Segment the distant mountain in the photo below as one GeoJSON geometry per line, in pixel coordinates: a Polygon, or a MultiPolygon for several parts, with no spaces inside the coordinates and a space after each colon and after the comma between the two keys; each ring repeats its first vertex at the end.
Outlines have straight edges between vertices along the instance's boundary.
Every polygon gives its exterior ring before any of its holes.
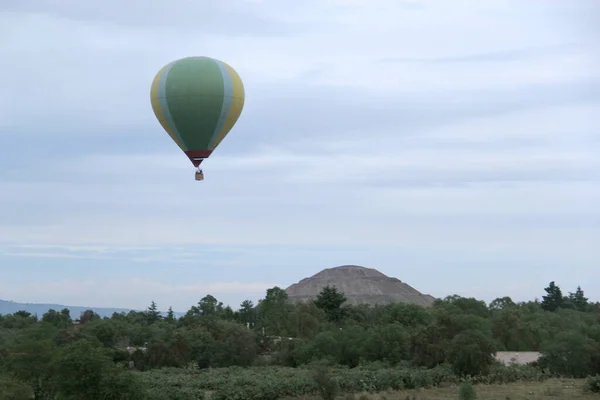
{"type": "Polygon", "coordinates": [[[87,307],[75,306],[69,306],[53,304],[20,303],[11,301],[0,300],[0,315],[11,314],[20,311],[25,311],[34,315],[36,314],[40,317],[51,309],[58,311],[66,308],[70,310],[71,319],[78,319],[82,313],[88,310],[92,310],[100,316],[102,317],[106,316],[110,317],[114,313],[128,312],[132,310],[128,309],[112,308],[87,307]]]}
{"type": "Polygon", "coordinates": [[[435,297],[420,292],[396,278],[389,277],[375,269],[352,265],[346,265],[324,270],[291,286],[286,289],[289,299],[294,302],[314,299],[326,285],[334,286],[340,291],[344,293],[348,300],[346,304],[374,304],[407,303],[429,306],[435,301],[435,297]]]}

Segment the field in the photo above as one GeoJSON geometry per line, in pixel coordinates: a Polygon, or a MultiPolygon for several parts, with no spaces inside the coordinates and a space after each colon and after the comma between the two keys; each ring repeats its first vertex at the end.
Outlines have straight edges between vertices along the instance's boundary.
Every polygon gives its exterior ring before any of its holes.
{"type": "MultiPolygon", "coordinates": [[[[140,373],[147,387],[151,388],[151,400],[190,400],[201,399],[224,400],[319,400],[320,390],[334,381],[339,393],[338,400],[423,400],[458,399],[461,381],[444,366],[426,370],[410,368],[379,368],[375,365],[350,369],[334,368],[330,369],[314,368],[259,367],[245,368],[236,367],[206,370],[184,369],[162,369],[140,373]]],[[[600,395],[589,392],[586,380],[552,378],[533,367],[525,366],[508,367],[496,366],[488,376],[473,378],[472,383],[478,399],[522,400],[551,399],[600,399],[600,395]]]]}
{"type": "MultiPolygon", "coordinates": [[[[585,380],[563,379],[551,379],[544,382],[537,382],[484,385],[475,385],[474,388],[477,395],[477,400],[556,400],[560,399],[577,400],[600,400],[600,395],[592,393],[586,390],[587,386],[585,380]]],[[[458,399],[459,387],[452,385],[448,387],[400,391],[389,391],[373,394],[366,393],[350,395],[342,395],[337,398],[341,400],[441,400],[458,399]]],[[[320,400],[320,397],[290,397],[285,400],[320,400]]]]}

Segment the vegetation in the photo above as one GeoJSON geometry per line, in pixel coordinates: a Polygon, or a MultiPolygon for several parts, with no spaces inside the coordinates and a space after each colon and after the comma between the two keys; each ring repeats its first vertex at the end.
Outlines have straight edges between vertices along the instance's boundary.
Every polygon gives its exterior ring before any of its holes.
{"type": "Polygon", "coordinates": [[[569,387],[569,398],[600,395],[600,304],[589,302],[580,288],[564,297],[556,282],[550,282],[542,301],[515,303],[508,297],[496,299],[489,304],[472,298],[450,296],[427,308],[414,305],[354,306],[345,305],[345,296],[332,287],[325,288],[315,301],[291,305],[285,291],[277,287],[269,289],[256,306],[247,299],[236,312],[210,295],[205,296],[178,320],[171,309],[164,316],[154,302],[143,312],[115,313],[109,318],[101,318],[92,311],[86,311],[74,322],[68,310],[51,310],[40,317],[23,312],[0,316],[0,399],[91,400],[187,400],[209,398],[214,400],[279,399],[299,397],[329,399],[339,398],[368,399],[377,392],[381,398],[424,399],[422,389],[431,387],[427,399],[452,390],[452,398],[475,399],[495,385],[523,387],[536,382],[552,392],[556,381],[569,387]],[[496,362],[493,355],[497,351],[540,351],[544,355],[532,365],[507,367],[496,362]],[[557,381],[559,377],[578,381],[557,381]]]}

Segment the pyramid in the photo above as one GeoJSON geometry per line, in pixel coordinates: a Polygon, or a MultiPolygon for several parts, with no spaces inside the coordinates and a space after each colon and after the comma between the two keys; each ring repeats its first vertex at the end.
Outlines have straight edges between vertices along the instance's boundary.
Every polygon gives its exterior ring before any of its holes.
{"type": "Polygon", "coordinates": [[[337,290],[343,292],[348,300],[345,304],[369,304],[373,305],[378,304],[403,303],[429,306],[436,300],[432,296],[421,293],[412,287],[396,278],[390,277],[374,269],[353,265],[345,265],[332,268],[325,269],[311,277],[306,278],[286,288],[290,301],[295,302],[311,300],[315,298],[326,285],[335,286],[337,290]]]}

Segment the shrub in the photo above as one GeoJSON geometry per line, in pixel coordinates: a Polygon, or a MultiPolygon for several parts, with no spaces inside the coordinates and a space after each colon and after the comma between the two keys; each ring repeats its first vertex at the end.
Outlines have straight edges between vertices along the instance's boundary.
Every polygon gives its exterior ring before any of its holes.
{"type": "Polygon", "coordinates": [[[587,382],[588,390],[594,393],[600,393],[600,375],[595,375],[597,376],[592,376],[588,377],[587,382]]]}
{"type": "Polygon", "coordinates": [[[462,384],[461,385],[459,389],[459,399],[462,400],[474,400],[477,398],[476,393],[472,385],[472,384],[467,382],[462,384]]]}
{"type": "MultiPolygon", "coordinates": [[[[452,373],[451,365],[444,364],[431,369],[403,366],[375,369],[370,364],[353,368],[313,365],[309,368],[271,367],[260,367],[240,368],[236,367],[193,370],[170,368],[134,373],[142,378],[145,386],[158,394],[163,387],[178,393],[184,388],[194,395],[207,391],[213,392],[212,400],[238,400],[279,399],[288,397],[319,396],[327,399],[330,393],[340,393],[382,392],[389,390],[416,389],[434,386],[453,385],[467,382],[471,384],[484,384],[507,383],[523,381],[540,381],[549,378],[550,374],[529,366],[513,366],[493,365],[487,376],[459,377],[452,373]]],[[[187,394],[179,393],[178,396],[186,399],[187,394]]]]}
{"type": "Polygon", "coordinates": [[[340,390],[338,382],[331,376],[330,371],[327,367],[320,367],[315,370],[313,377],[317,385],[319,393],[324,400],[335,400],[340,390]]]}

